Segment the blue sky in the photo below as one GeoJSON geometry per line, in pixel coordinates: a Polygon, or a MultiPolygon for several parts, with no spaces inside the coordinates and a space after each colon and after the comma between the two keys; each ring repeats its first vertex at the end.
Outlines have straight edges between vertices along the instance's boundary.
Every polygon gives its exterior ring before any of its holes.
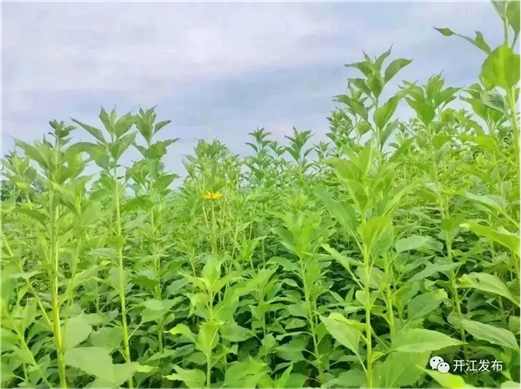
{"type": "MultiPolygon", "coordinates": [[[[279,141],[291,133],[293,126],[315,132],[314,143],[323,139],[329,125],[326,118],[335,106],[332,97],[345,91],[346,79],[357,72],[342,65],[362,60],[362,50],[372,56],[380,54],[393,45],[393,58],[413,58],[413,63],[394,80],[424,81],[430,76],[443,70],[448,85],[463,86],[475,81],[485,55],[464,41],[442,36],[431,27],[447,27],[464,34],[473,35],[475,30],[481,30],[491,47],[499,44],[502,38],[501,23],[490,4],[485,2],[314,3],[2,3],[3,46],[2,73],[2,153],[13,148],[13,137],[28,141],[39,139],[49,130],[48,121],[54,119],[70,121],[70,117],[101,127],[97,117],[101,105],[109,109],[115,106],[119,113],[155,105],[159,120],[171,119],[172,123],[162,131],[161,138],[180,137],[180,141],[171,147],[165,161],[170,170],[181,173],[183,156],[189,154],[199,139],[221,139],[234,153],[245,153],[248,133],[263,126],[279,141]]],[[[78,140],[90,140],[89,135],[77,129],[73,137],[78,140]]],[[[408,107],[399,109],[399,115],[408,116],[408,107]]],[[[127,162],[137,157],[137,153],[129,153],[127,162]]]]}

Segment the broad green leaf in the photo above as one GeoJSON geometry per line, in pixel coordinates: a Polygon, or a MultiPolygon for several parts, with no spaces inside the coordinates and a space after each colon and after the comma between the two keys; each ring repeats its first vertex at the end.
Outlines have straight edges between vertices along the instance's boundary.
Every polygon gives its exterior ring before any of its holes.
{"type": "Polygon", "coordinates": [[[83,347],[81,348],[76,348],[66,351],[64,356],[65,362],[68,365],[81,370],[88,374],[112,383],[115,381],[113,365],[112,359],[109,354],[109,349],[101,347],[83,347]]]}
{"type": "Polygon", "coordinates": [[[197,348],[207,356],[211,354],[212,350],[216,347],[219,341],[219,336],[218,332],[219,328],[219,324],[215,322],[205,322],[201,324],[195,343],[197,348]]]}
{"type": "Polygon", "coordinates": [[[486,195],[482,196],[478,195],[468,192],[464,195],[471,200],[485,205],[496,210],[500,212],[504,212],[507,205],[505,199],[499,196],[495,195],[486,195]]]}
{"type": "Polygon", "coordinates": [[[7,382],[16,376],[10,366],[2,361],[0,367],[1,367],[0,372],[0,376],[2,384],[3,383],[7,382]]]}
{"type": "Polygon", "coordinates": [[[267,366],[264,362],[251,358],[240,361],[234,363],[228,367],[225,373],[224,384],[224,388],[255,388],[260,379],[267,373],[267,366]]]}
{"type": "Polygon", "coordinates": [[[352,235],[356,229],[357,224],[357,220],[356,213],[350,205],[346,203],[341,203],[333,199],[331,195],[327,192],[318,188],[315,193],[320,199],[333,217],[352,235]]]}
{"type": "MultiPolygon", "coordinates": [[[[40,272],[36,271],[33,271],[31,272],[27,272],[15,273],[10,275],[9,278],[13,279],[17,279],[21,278],[25,280],[28,280],[32,278],[40,272]]],[[[5,280],[4,282],[6,282],[5,280]]]]}
{"type": "Polygon", "coordinates": [[[409,386],[414,386],[415,383],[418,382],[424,373],[417,365],[424,366],[427,364],[430,356],[430,352],[416,353],[412,353],[394,352],[389,354],[385,361],[376,365],[374,371],[373,385],[377,388],[399,388],[409,386]]]}
{"type": "Polygon", "coordinates": [[[392,61],[386,69],[385,74],[384,78],[386,84],[387,83],[402,69],[408,65],[412,62],[412,60],[404,59],[397,59],[393,61],[392,61]]]}
{"type": "Polygon", "coordinates": [[[35,299],[31,299],[27,300],[26,304],[23,310],[21,325],[22,325],[22,329],[25,330],[31,326],[34,322],[36,317],[37,311],[37,303],[35,299]]]}
{"type": "Polygon", "coordinates": [[[452,338],[440,332],[423,329],[408,329],[398,332],[393,340],[391,349],[399,352],[418,353],[428,351],[434,351],[453,346],[458,346],[463,344],[463,342],[452,338]]]}
{"type": "Polygon", "coordinates": [[[506,91],[510,91],[519,81],[520,77],[520,56],[512,51],[513,50],[504,44],[493,51],[486,59],[482,66],[481,76],[492,86],[498,86],[502,88],[506,91]]]}
{"type": "Polygon", "coordinates": [[[97,256],[104,258],[108,258],[115,261],[118,258],[116,249],[111,248],[96,248],[98,249],[93,249],[87,252],[88,255],[97,256]]]}
{"type": "Polygon", "coordinates": [[[467,228],[473,232],[478,235],[483,236],[510,249],[514,254],[520,255],[520,246],[521,242],[519,236],[508,231],[501,227],[494,229],[490,227],[481,225],[477,223],[471,222],[461,224],[461,227],[467,228]]]}
{"type": "Polygon", "coordinates": [[[413,298],[408,304],[408,317],[410,320],[420,318],[425,316],[437,308],[438,308],[441,303],[448,298],[447,293],[441,289],[437,289],[437,290],[419,295],[413,298]]]}
{"type": "Polygon", "coordinates": [[[117,137],[120,137],[130,130],[134,123],[134,117],[129,113],[128,113],[118,119],[114,126],[114,132],[117,137]]]}
{"type": "Polygon", "coordinates": [[[355,259],[345,256],[339,253],[338,251],[331,247],[327,244],[323,244],[322,246],[326,251],[332,255],[334,259],[338,261],[346,270],[349,270],[351,266],[360,267],[363,263],[355,260],[355,259]]]}
{"type": "Polygon", "coordinates": [[[512,331],[514,334],[519,335],[521,330],[521,324],[520,317],[518,316],[510,316],[509,319],[508,323],[510,331],[512,331]]]}
{"type": "Polygon", "coordinates": [[[105,143],[105,140],[101,131],[101,130],[81,122],[75,119],[70,119],[74,122],[79,125],[87,131],[99,141],[102,143],[105,143]]]}
{"type": "Polygon", "coordinates": [[[361,334],[360,328],[361,324],[360,322],[346,319],[341,315],[337,313],[332,313],[328,318],[324,317],[321,317],[321,321],[323,322],[328,332],[334,339],[347,348],[357,354],[359,353],[359,345],[361,334]]]}
{"type": "Polygon", "coordinates": [[[239,326],[235,321],[231,321],[222,327],[220,331],[222,338],[226,339],[231,342],[241,342],[251,338],[256,335],[249,329],[239,326]]]}
{"type": "MultiPolygon", "coordinates": [[[[386,285],[385,278],[385,273],[381,270],[376,267],[372,267],[369,276],[369,282],[370,288],[375,289],[380,289],[386,285]]],[[[365,269],[362,267],[357,267],[356,273],[360,279],[364,286],[366,282],[365,277],[365,269]]]]}
{"type": "Polygon", "coordinates": [[[306,359],[303,354],[307,347],[307,341],[303,338],[295,337],[288,343],[277,346],[276,350],[277,356],[287,361],[296,362],[305,361],[306,359]]]}
{"type": "Polygon", "coordinates": [[[456,263],[428,263],[422,271],[417,273],[409,279],[409,282],[417,281],[422,280],[426,278],[431,277],[439,273],[447,273],[452,270],[457,269],[460,265],[456,263]]]}
{"type": "Polygon", "coordinates": [[[510,26],[511,26],[517,36],[520,32],[520,2],[518,1],[509,1],[507,6],[506,13],[506,17],[510,26]]]}
{"type": "Polygon", "coordinates": [[[512,294],[506,285],[496,276],[490,274],[484,273],[477,273],[473,272],[473,273],[463,275],[459,280],[458,288],[471,288],[479,290],[485,292],[499,295],[508,299],[513,302],[519,306],[519,302],[512,294]]]}
{"type": "Polygon", "coordinates": [[[92,344],[96,347],[103,347],[113,349],[119,348],[123,339],[123,334],[121,328],[115,327],[103,327],[94,332],[91,333],[90,338],[92,344]]]}
{"type": "Polygon", "coordinates": [[[464,379],[460,376],[449,373],[442,373],[437,371],[424,369],[424,371],[428,374],[435,380],[444,388],[453,389],[471,389],[475,387],[465,383],[464,379]]]}
{"type": "Polygon", "coordinates": [[[394,237],[393,228],[391,222],[391,218],[388,216],[378,216],[362,224],[357,228],[365,244],[370,250],[373,257],[375,257],[387,251],[392,245],[394,237]]]}
{"type": "Polygon", "coordinates": [[[436,240],[431,237],[427,236],[412,235],[412,236],[398,240],[395,245],[395,248],[398,253],[411,250],[416,250],[420,248],[427,248],[437,250],[439,250],[439,244],[436,240]]]}
{"type": "Polygon", "coordinates": [[[200,370],[196,369],[188,370],[175,365],[173,367],[176,373],[165,376],[166,379],[174,381],[182,381],[188,388],[192,389],[196,389],[205,387],[206,376],[204,372],[200,370]]]}
{"type": "Polygon", "coordinates": [[[376,109],[374,113],[373,119],[376,125],[379,129],[383,129],[389,121],[396,110],[400,101],[404,95],[399,92],[388,100],[386,103],[376,109]]]}
{"type": "Polygon", "coordinates": [[[413,99],[406,97],[405,99],[409,105],[416,113],[421,121],[427,126],[432,122],[436,114],[434,106],[429,102],[423,99],[413,99]]]}
{"type": "Polygon", "coordinates": [[[182,335],[189,339],[191,342],[195,343],[195,338],[192,332],[188,326],[184,324],[180,323],[170,330],[169,333],[173,335],[182,335]]]}
{"type": "Polygon", "coordinates": [[[501,384],[500,389],[519,389],[521,386],[521,384],[517,382],[511,381],[506,381],[501,384]]]}
{"type": "Polygon", "coordinates": [[[115,160],[119,160],[119,159],[133,142],[134,142],[137,134],[137,132],[135,132],[125,135],[118,140],[113,143],[110,147],[110,151],[112,156],[115,160]]]}
{"type": "Polygon", "coordinates": [[[65,329],[62,327],[64,346],[65,350],[69,350],[72,349],[84,341],[88,338],[92,330],[91,326],[83,315],[79,315],[68,319],[66,322],[65,329]]]}
{"type": "Polygon", "coordinates": [[[486,106],[505,114],[508,113],[508,106],[503,95],[496,91],[485,91],[481,96],[482,101],[486,106]]]}
{"type": "Polygon", "coordinates": [[[461,322],[464,329],[473,336],[478,339],[487,341],[488,342],[516,350],[519,350],[519,346],[516,339],[515,335],[511,332],[505,329],[495,326],[474,321],[463,319],[461,322]]]}

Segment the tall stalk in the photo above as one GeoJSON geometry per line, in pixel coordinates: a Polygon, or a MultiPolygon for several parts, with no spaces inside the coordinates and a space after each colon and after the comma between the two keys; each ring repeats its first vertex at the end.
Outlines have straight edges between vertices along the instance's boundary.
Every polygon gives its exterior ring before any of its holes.
{"type": "Polygon", "coordinates": [[[60,306],[59,283],[58,275],[60,270],[58,241],[56,235],[56,229],[59,225],[56,216],[56,200],[54,190],[50,187],[49,200],[50,223],[49,227],[51,231],[51,241],[49,247],[49,258],[52,262],[51,294],[54,340],[56,348],[58,367],[58,373],[60,377],[60,389],[67,389],[67,379],[65,371],[64,348],[60,324],[60,306]]]}
{"type": "MultiPolygon", "coordinates": [[[[123,243],[120,241],[122,236],[122,228],[121,217],[120,202],[119,183],[117,175],[117,160],[114,160],[113,175],[115,187],[114,194],[115,198],[116,222],[116,236],[118,238],[118,248],[117,252],[119,276],[119,288],[120,302],[122,317],[122,325],[125,359],[127,363],[131,362],[128,327],[127,320],[126,298],[125,291],[125,278],[123,256],[123,243]]],[[[129,387],[133,389],[133,379],[129,378],[128,383],[129,387]]]]}

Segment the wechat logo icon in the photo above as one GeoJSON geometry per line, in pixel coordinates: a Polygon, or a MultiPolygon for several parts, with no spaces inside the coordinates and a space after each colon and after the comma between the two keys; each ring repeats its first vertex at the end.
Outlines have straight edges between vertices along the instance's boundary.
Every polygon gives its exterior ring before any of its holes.
{"type": "Polygon", "coordinates": [[[438,356],[435,356],[430,359],[429,363],[432,370],[436,370],[442,373],[448,373],[450,369],[450,365],[443,360],[444,359],[438,356]]]}

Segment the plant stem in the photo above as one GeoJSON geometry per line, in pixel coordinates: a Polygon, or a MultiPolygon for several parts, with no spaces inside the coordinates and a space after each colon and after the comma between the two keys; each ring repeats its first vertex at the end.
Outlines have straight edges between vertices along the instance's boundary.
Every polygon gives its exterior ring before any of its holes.
{"type": "Polygon", "coordinates": [[[315,358],[316,358],[317,368],[319,375],[319,380],[321,384],[324,382],[324,373],[322,365],[322,359],[318,347],[318,343],[317,339],[316,328],[312,306],[310,296],[310,292],[306,281],[306,277],[305,264],[301,264],[302,279],[306,305],[308,313],[308,320],[312,336],[315,358]]]}
{"type": "Polygon", "coordinates": [[[364,287],[365,301],[365,319],[366,345],[367,349],[366,360],[366,372],[367,388],[372,388],[373,383],[372,380],[372,338],[371,315],[370,286],[369,284],[371,267],[370,269],[370,257],[366,247],[364,247],[364,257],[365,279],[364,287]]]}
{"type": "Polygon", "coordinates": [[[59,283],[58,275],[59,273],[59,251],[56,236],[56,202],[54,190],[51,188],[50,195],[50,222],[51,240],[49,257],[52,262],[52,276],[51,280],[52,290],[52,303],[53,327],[57,357],[58,369],[61,388],[67,388],[65,365],[63,353],[64,351],[60,323],[59,283]]]}
{"type": "MultiPolygon", "coordinates": [[[[122,324],[123,338],[125,350],[125,359],[127,363],[131,363],[127,318],[125,287],[125,279],[123,259],[123,246],[122,242],[118,242],[118,250],[119,284],[120,301],[122,317],[122,324]]],[[[117,176],[117,161],[114,161],[114,166],[113,170],[115,185],[115,197],[116,221],[117,237],[121,239],[122,232],[120,208],[119,189],[119,184],[117,176]]],[[[133,380],[131,376],[128,381],[129,388],[133,388],[133,380]]]]}
{"type": "Polygon", "coordinates": [[[510,111],[511,121],[512,121],[513,133],[514,146],[516,158],[516,166],[519,166],[520,154],[520,133],[519,135],[520,129],[519,122],[517,116],[516,109],[515,94],[515,90],[510,90],[507,94],[510,111]]]}

